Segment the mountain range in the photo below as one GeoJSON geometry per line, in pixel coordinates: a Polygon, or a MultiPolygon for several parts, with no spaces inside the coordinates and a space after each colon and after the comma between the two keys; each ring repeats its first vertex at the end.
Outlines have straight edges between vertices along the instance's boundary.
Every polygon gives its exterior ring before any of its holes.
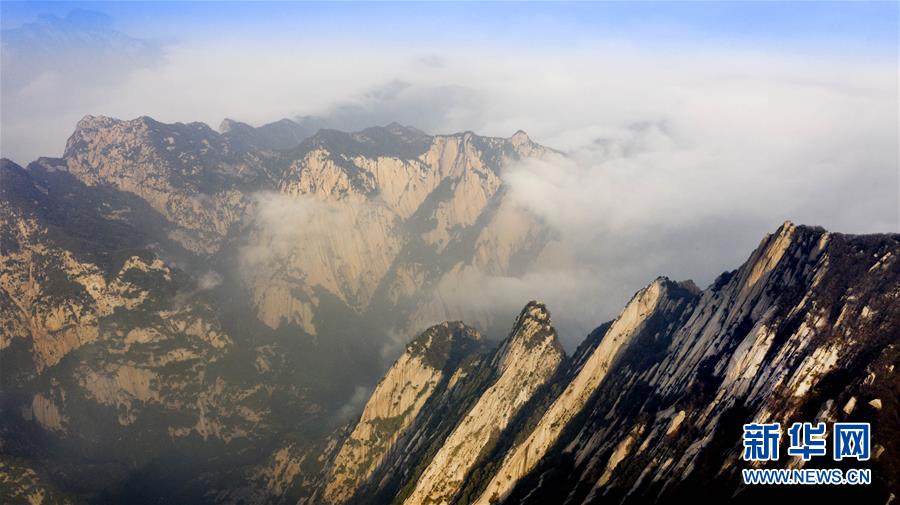
{"type": "MultiPolygon", "coordinates": [[[[566,157],[518,132],[506,139],[466,133],[431,135],[398,123],[351,132],[311,129],[289,119],[258,127],[227,119],[217,131],[202,123],[165,124],[144,116],[130,121],[88,115],[77,124],[61,158],[41,158],[23,167],[4,159],[0,166],[0,496],[9,503],[459,503],[638,503],[692,499],[744,502],[792,493],[800,497],[837,494],[883,504],[899,493],[900,385],[893,370],[900,360],[900,234],[851,236],[787,222],[763,240],[744,263],[704,288],[660,277],[635,294],[615,319],[598,325],[570,355],[560,343],[548,307],[533,300],[516,315],[467,303],[472,275],[517,275],[554,260],[555,230],[509,196],[504,174],[515,162],[566,157]],[[873,485],[850,489],[788,490],[740,485],[740,428],[745,422],[870,421],[873,441],[873,485]]],[[[779,463],[794,468],[824,464],[795,458],[779,463]]]]}

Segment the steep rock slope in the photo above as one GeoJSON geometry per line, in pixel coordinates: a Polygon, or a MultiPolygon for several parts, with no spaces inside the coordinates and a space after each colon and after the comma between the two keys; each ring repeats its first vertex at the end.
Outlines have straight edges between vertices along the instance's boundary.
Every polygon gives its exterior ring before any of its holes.
{"type": "MultiPolygon", "coordinates": [[[[24,461],[60,489],[78,488],[88,499],[121,486],[133,471],[154,472],[145,466],[170,458],[205,466],[211,453],[219,460],[249,454],[244,444],[264,441],[285,430],[274,410],[288,408],[294,414],[302,412],[314,423],[320,409],[303,390],[280,383],[270,341],[259,334],[254,346],[239,345],[223,327],[221,317],[202,283],[162,259],[154,252],[167,221],[143,201],[113,189],[85,186],[67,173],[34,167],[28,171],[4,159],[0,164],[0,402],[0,456],[12,462],[24,461]],[[71,454],[79,455],[78,465],[70,463],[71,454]]],[[[190,482],[197,474],[187,471],[174,479],[190,482]]]]}
{"type": "MultiPolygon", "coordinates": [[[[166,237],[200,257],[229,262],[250,291],[260,321],[274,329],[295,325],[314,338],[333,312],[329,298],[371,321],[391,316],[377,324],[412,335],[424,327],[470,313],[459,279],[474,274],[501,275],[518,272],[536,258],[553,234],[539,220],[507,198],[501,172],[519,159],[561,156],[533,142],[521,131],[509,138],[482,137],[471,133],[432,136],[397,123],[350,133],[326,129],[313,134],[289,119],[256,128],[233,120],[224,120],[220,133],[201,123],[167,124],[145,117],[125,121],[101,116],[87,116],[78,123],[61,159],[43,158],[34,163],[46,169],[67,171],[89,186],[113,187],[140,197],[167,220],[166,237]]],[[[478,314],[482,328],[495,321],[493,313],[478,314]]]]}
{"type": "Polygon", "coordinates": [[[278,204],[264,205],[253,225],[244,265],[261,320],[273,327],[288,323],[298,324],[311,334],[317,334],[314,318],[323,291],[332,294],[358,314],[393,314],[390,324],[407,333],[461,315],[437,287],[454,284],[446,279],[458,277],[464,268],[476,268],[492,274],[512,272],[517,259],[535,257],[547,241],[550,233],[539,221],[504,198],[502,168],[524,157],[550,157],[558,154],[531,142],[522,132],[509,139],[480,137],[471,133],[430,136],[412,128],[394,124],[353,133],[324,130],[305,140],[299,147],[283,154],[290,161],[280,181],[278,204]],[[272,226],[272,222],[290,221],[302,232],[286,245],[283,226],[272,226]],[[348,234],[337,230],[355,230],[348,234]]]}
{"type": "Polygon", "coordinates": [[[423,472],[405,503],[410,504],[439,503],[450,503],[463,484],[463,479],[478,461],[479,457],[506,426],[524,404],[553,377],[565,356],[557,340],[546,308],[538,304],[529,304],[520,315],[510,336],[504,343],[490,365],[499,371],[499,378],[482,393],[478,400],[448,437],[423,472]]]}
{"type": "MultiPolygon", "coordinates": [[[[74,453],[88,454],[107,469],[81,488],[88,497],[128,482],[118,499],[133,499],[131,484],[172,477],[185,486],[167,499],[240,499],[241,493],[266,501],[269,493],[297,496],[319,484],[305,466],[326,466],[342,445],[317,439],[335,431],[334,420],[354,389],[380,374],[383,366],[373,355],[392,356],[398,338],[472,308],[459,306],[455,278],[474,269],[500,275],[523,269],[551,237],[547,228],[507,199],[501,172],[523,157],[558,156],[519,133],[508,139],[462,134],[433,136],[396,124],[349,133],[324,130],[312,136],[286,121],[255,128],[228,120],[219,133],[200,123],[166,124],[144,117],[126,121],[87,115],[77,126],[61,158],[40,158],[25,169],[3,160],[0,280],[3,426],[11,433],[27,432],[19,446],[4,446],[4,454],[33,456],[45,436],[74,453]],[[167,451],[196,453],[179,477],[167,451]],[[116,448],[102,442],[107,436],[130,441],[116,448]],[[255,484],[237,485],[228,479],[239,475],[255,484]],[[211,460],[218,468],[198,477],[211,460]],[[233,456],[241,463],[225,470],[233,456]]],[[[432,399],[454,397],[456,406],[466,405],[495,378],[487,369],[470,375],[484,357],[476,353],[458,370],[443,372],[432,399]]],[[[40,474],[60,471],[60,458],[40,454],[34,462],[40,474]]],[[[50,479],[62,489],[83,477],[78,471],[50,479]]],[[[446,436],[453,425],[444,421],[438,431],[446,436]]],[[[488,322],[495,314],[485,313],[475,319],[488,322]]],[[[417,451],[432,447],[419,440],[417,451]]],[[[398,484],[389,478],[381,489],[398,484]]],[[[413,444],[403,433],[397,440],[413,444]]]]}
{"type": "MultiPolygon", "coordinates": [[[[874,485],[808,490],[806,494],[848,497],[878,503],[897,493],[897,442],[900,431],[896,400],[900,387],[894,372],[900,361],[900,263],[900,235],[849,236],[787,223],[765,239],[738,270],[723,274],[703,292],[690,281],[678,283],[660,277],[636,294],[615,320],[596,328],[569,360],[554,352],[549,341],[543,352],[518,346],[516,335],[550,332],[544,306],[530,304],[519,317],[511,336],[494,353],[473,359],[463,378],[423,403],[415,420],[393,438],[393,450],[357,486],[348,503],[638,503],[684,499],[702,494],[718,501],[749,502],[770,496],[801,496],[797,490],[743,487],[739,469],[751,466],[741,461],[741,425],[748,422],[865,421],[873,425],[873,459],[851,465],[873,468],[874,485]],[[513,367],[506,360],[517,355],[513,367]]],[[[771,466],[794,468],[849,465],[840,463],[786,457],[771,466]]]]}
{"type": "Polygon", "coordinates": [[[480,341],[474,340],[475,332],[459,323],[445,323],[431,328],[415,339],[379,385],[328,471],[322,501],[329,503],[392,503],[450,502],[463,487],[462,479],[479,462],[479,456],[490,453],[504,428],[540,393],[555,376],[565,358],[550,322],[549,314],[543,305],[532,301],[521,312],[507,338],[492,350],[486,351],[480,341]],[[401,409],[404,414],[387,418],[377,414],[386,410],[391,413],[401,409]]]}
{"type": "Polygon", "coordinates": [[[210,254],[216,252],[231,226],[244,217],[245,210],[251,202],[250,192],[272,186],[272,175],[263,152],[241,149],[203,123],[164,124],[147,117],[126,121],[100,116],[87,116],[78,123],[75,131],[68,141],[61,161],[39,159],[39,163],[57,164],[89,185],[108,185],[138,195],[177,226],[173,231],[173,237],[185,247],[199,254],[210,254]]]}
{"type": "Polygon", "coordinates": [[[422,408],[438,389],[446,386],[460,361],[476,351],[480,337],[477,332],[459,323],[444,323],[428,329],[408,345],[405,352],[391,368],[375,389],[354,429],[342,446],[333,463],[324,496],[325,502],[338,503],[348,500],[366,479],[370,477],[393,447],[398,438],[402,436],[419,415],[422,408]]]}
{"type": "Polygon", "coordinates": [[[506,496],[518,480],[534,468],[558,439],[566,426],[585,406],[599,385],[624,351],[636,342],[640,345],[653,344],[677,327],[686,313],[692,309],[696,293],[661,277],[636,294],[618,317],[606,331],[598,345],[588,356],[578,371],[542,417],[531,433],[506,456],[479,501],[484,503],[506,496]]]}
{"type": "MultiPolygon", "coordinates": [[[[882,502],[896,486],[896,453],[885,449],[897,444],[898,421],[891,411],[898,386],[893,370],[898,360],[900,288],[900,239],[896,236],[847,236],[787,223],[766,239],[739,270],[724,274],[695,300],[686,319],[652,340],[625,349],[578,417],[578,422],[571,422],[548,455],[505,498],[508,503],[542,503],[549,499],[577,504],[604,501],[641,502],[703,494],[723,500],[745,500],[775,492],[770,489],[750,489],[739,486],[740,452],[741,423],[854,420],[872,422],[876,458],[860,465],[874,467],[874,486],[830,491],[882,502]]],[[[798,458],[784,458],[778,465],[805,466],[798,458]]],[[[830,461],[810,461],[807,465],[835,465],[830,461]]]]}
{"type": "Polygon", "coordinates": [[[145,232],[135,231],[132,202],[125,200],[104,201],[103,214],[94,212],[92,206],[98,204],[90,196],[78,191],[79,184],[69,177],[47,172],[29,172],[7,160],[0,161],[0,239],[0,302],[4,308],[0,323],[4,331],[0,339],[0,349],[25,344],[37,373],[56,364],[71,351],[98,338],[100,318],[111,315],[118,309],[131,310],[145,302],[152,293],[134,281],[143,276],[161,275],[171,281],[171,272],[144,248],[151,239],[160,222],[145,214],[138,219],[149,229],[145,232]],[[78,204],[68,204],[73,198],[85,198],[78,204]]]}

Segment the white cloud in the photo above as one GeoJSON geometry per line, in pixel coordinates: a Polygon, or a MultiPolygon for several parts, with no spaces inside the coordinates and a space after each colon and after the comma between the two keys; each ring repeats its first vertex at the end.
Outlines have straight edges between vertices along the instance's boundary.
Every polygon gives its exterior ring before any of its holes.
{"type": "Polygon", "coordinates": [[[200,275],[197,283],[199,290],[204,291],[213,289],[217,287],[221,284],[223,280],[221,275],[217,272],[212,270],[209,270],[200,275]]]}
{"type": "Polygon", "coordinates": [[[702,284],[743,261],[762,236],[787,219],[849,232],[899,231],[898,174],[898,77],[895,59],[874,57],[855,60],[827,54],[797,56],[730,49],[685,48],[668,51],[644,49],[637,46],[592,44],[564,53],[531,48],[454,46],[405,48],[374,45],[363,47],[325,39],[316,45],[186,45],[165,47],[163,61],[133,69],[117,85],[84,89],[54,110],[41,106],[59,76],[30,82],[23,103],[3,115],[4,142],[24,143],[5,151],[32,157],[40,152],[58,153],[76,117],[95,112],[126,118],[146,114],[164,121],[202,120],[214,125],[227,116],[257,124],[287,116],[322,116],[326,123],[349,128],[398,120],[432,133],[466,130],[503,137],[523,128],[538,142],[569,152],[572,160],[554,165],[527,162],[505,173],[515,198],[558,228],[574,259],[572,269],[537,271],[517,279],[488,279],[487,293],[542,291],[558,322],[568,310],[587,325],[609,318],[634,291],[659,274],[696,279],[702,284]]]}

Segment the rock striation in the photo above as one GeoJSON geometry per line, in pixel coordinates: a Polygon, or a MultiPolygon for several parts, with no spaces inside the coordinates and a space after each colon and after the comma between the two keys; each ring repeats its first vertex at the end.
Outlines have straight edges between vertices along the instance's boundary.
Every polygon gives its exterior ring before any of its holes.
{"type": "MultiPolygon", "coordinates": [[[[843,235],[787,222],[762,241],[740,268],[722,274],[706,289],[660,276],[635,295],[614,320],[598,325],[571,356],[565,356],[544,304],[528,302],[508,332],[497,331],[500,315],[471,305],[472,279],[520,274],[553,250],[553,230],[509,198],[503,174],[518,162],[562,156],[518,132],[509,138],[481,137],[470,132],[434,136],[397,123],[354,132],[308,131],[289,119],[257,128],[227,119],[218,132],[204,125],[86,116],[78,125],[61,158],[42,158],[24,168],[2,159],[0,169],[0,501],[38,503],[108,502],[365,504],[616,503],[668,502],[702,496],[722,503],[784,498],[773,489],[740,487],[741,425],[748,422],[859,421],[873,426],[872,484],[840,491],[860,503],[886,503],[900,492],[897,367],[900,363],[900,235],[843,235]]],[[[769,466],[817,468],[826,463],[787,458],[769,466]]]]}
{"type": "MultiPolygon", "coordinates": [[[[725,502],[768,497],[774,490],[740,487],[741,425],[748,422],[859,421],[872,423],[878,457],[865,464],[878,476],[872,487],[856,488],[848,495],[875,502],[888,499],[898,484],[893,471],[898,462],[883,445],[895,443],[898,425],[884,399],[896,386],[894,370],[899,358],[900,323],[895,309],[900,299],[900,235],[849,236],[787,222],[761,243],[739,270],[724,273],[706,290],[660,277],[636,294],[615,320],[598,327],[569,359],[555,344],[546,308],[533,302],[524,309],[510,335],[495,351],[474,359],[467,379],[457,382],[466,393],[464,401],[450,394],[434,394],[416,410],[417,416],[391,437],[397,450],[349,494],[332,503],[547,503],[551,502],[584,503],[669,501],[703,494],[725,502]]],[[[817,464],[788,457],[778,465],[794,468],[817,464]]]]}

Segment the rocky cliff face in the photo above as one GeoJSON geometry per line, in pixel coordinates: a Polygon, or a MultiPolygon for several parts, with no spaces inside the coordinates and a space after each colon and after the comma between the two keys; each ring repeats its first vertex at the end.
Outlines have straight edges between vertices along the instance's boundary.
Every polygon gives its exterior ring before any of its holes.
{"type": "MultiPolygon", "coordinates": [[[[787,223],[765,239],[740,269],[723,274],[703,292],[691,283],[659,278],[637,293],[616,319],[595,330],[569,360],[554,346],[546,308],[533,304],[525,308],[509,338],[491,354],[473,360],[466,379],[456,383],[467,397],[432,393],[433,402],[424,402],[415,417],[384,438],[394,440],[395,451],[357,487],[351,503],[572,503],[669,501],[703,494],[718,501],[740,501],[764,498],[772,489],[748,489],[740,485],[741,425],[748,422],[863,421],[873,423],[873,460],[858,465],[873,468],[874,486],[838,491],[860,499],[882,501],[897,490],[895,449],[899,424],[895,414],[898,383],[894,371],[899,361],[900,321],[896,308],[900,302],[900,237],[887,235],[854,237],[787,223]],[[543,335],[542,345],[528,345],[522,335],[543,335]]],[[[793,468],[818,464],[788,457],[778,464],[793,468]]]]}
{"type": "MultiPolygon", "coordinates": [[[[287,407],[292,414],[305,413],[313,420],[321,407],[292,385],[278,381],[273,356],[278,344],[261,335],[253,346],[235,342],[203,282],[161,259],[155,249],[164,246],[176,251],[178,242],[165,243],[166,219],[140,200],[110,189],[84,185],[64,171],[46,170],[41,165],[26,170],[5,160],[0,165],[0,366],[2,382],[0,436],[4,468],[29,468],[34,478],[8,478],[10,489],[36,487],[21,496],[56,496],[38,484],[49,480],[66,489],[77,481],[88,497],[97,490],[121,485],[133,470],[176,454],[188,458],[197,447],[233,447],[216,451],[227,459],[240,444],[265,441],[282,429],[276,410],[287,407]],[[65,460],[71,452],[91,461],[73,466],[65,460]],[[44,454],[48,438],[56,450],[44,454]]],[[[199,456],[196,464],[205,465],[207,456],[199,456]]],[[[184,475],[187,483],[197,476],[184,475]]]]}
{"type": "Polygon", "coordinates": [[[315,317],[322,290],[335,296],[357,313],[395,314],[393,323],[409,335],[432,323],[461,316],[444,293],[468,264],[487,273],[510,273],[517,255],[536,255],[547,241],[547,230],[523,209],[509,209],[500,174],[505,165],[527,156],[538,157],[557,155],[533,143],[522,134],[514,139],[480,137],[470,133],[434,137],[397,124],[350,133],[322,130],[285,156],[291,159],[278,185],[282,208],[293,209],[294,215],[276,214],[304,230],[303,239],[282,248],[283,227],[273,226],[267,214],[256,220],[248,242],[255,245],[250,255],[251,287],[261,320],[274,327],[293,322],[316,335],[315,317]]]}
{"type": "Polygon", "coordinates": [[[429,329],[414,340],[377,386],[366,406],[358,423],[343,444],[333,464],[323,498],[330,503],[341,503],[351,498],[358,489],[375,471],[394,446],[398,438],[403,435],[419,416],[422,408],[439,388],[454,386],[449,383],[461,360],[478,349],[480,336],[473,330],[459,323],[445,323],[429,329]]]}
{"type": "MultiPolygon", "coordinates": [[[[42,159],[35,163],[45,169],[67,171],[89,186],[111,187],[140,197],[167,220],[166,237],[202,258],[231,258],[257,308],[257,318],[273,329],[294,325],[316,338],[329,297],[336,297],[344,309],[373,320],[390,313],[389,329],[412,334],[431,324],[463,315],[455,280],[473,269],[494,275],[513,272],[538,255],[551,236],[536,218],[506,199],[501,173],[510,163],[525,158],[545,158],[560,155],[533,142],[521,131],[508,139],[478,136],[472,133],[434,136],[396,124],[349,133],[326,129],[312,134],[288,119],[256,128],[233,120],[224,120],[220,134],[202,123],[164,124],[147,117],[126,121],[100,116],[87,116],[79,122],[61,159],[42,159]]],[[[477,321],[485,327],[494,321],[489,313],[477,321]]]]}
{"type": "Polygon", "coordinates": [[[499,435],[512,420],[522,415],[523,409],[555,376],[565,357],[551,325],[549,314],[543,304],[531,303],[520,314],[507,338],[496,348],[487,352],[472,339],[473,331],[458,323],[447,323],[433,327],[414,340],[375,390],[364,411],[328,472],[323,500],[329,503],[368,502],[449,503],[464,486],[463,479],[497,443],[499,435]],[[402,410],[402,416],[385,417],[377,412],[402,410]]]}
{"type": "Polygon", "coordinates": [[[487,486],[479,501],[487,503],[490,499],[506,496],[514,485],[535,467],[558,440],[563,430],[575,416],[581,412],[611,368],[618,363],[618,359],[632,344],[637,338],[647,338],[647,334],[653,333],[650,338],[657,339],[677,328],[685,313],[691,309],[696,293],[665,279],[658,279],[635,295],[620,315],[605,332],[602,339],[558,397],[554,401],[528,436],[510,451],[487,486]]]}
{"type": "MultiPolygon", "coordinates": [[[[382,374],[381,356],[393,357],[396,342],[456,313],[444,286],[464,269],[479,268],[499,274],[519,267],[547,243],[546,229],[505,198],[501,170],[522,157],[557,156],[520,133],[509,139],[481,137],[471,133],[435,136],[395,124],[351,133],[323,130],[314,135],[288,120],[256,128],[229,119],[218,133],[201,123],[167,124],[145,117],[125,121],[89,115],[79,122],[61,158],[41,158],[24,169],[4,159],[0,171],[0,349],[2,386],[2,429],[17,439],[11,444],[3,437],[3,456],[26,459],[39,477],[66,488],[79,481],[87,501],[113,491],[116,499],[133,501],[146,481],[178,482],[157,491],[176,501],[267,501],[273,496],[317,497],[319,483],[332,482],[327,496],[336,502],[353,494],[405,436],[378,431],[396,421],[409,428],[426,401],[448,394],[467,373],[453,360],[437,365],[431,352],[406,364],[397,384],[410,377],[430,378],[420,390],[379,390],[386,398],[371,405],[364,424],[352,436],[361,446],[345,443],[339,422],[353,404],[350,395],[382,374]],[[60,454],[87,454],[96,465],[70,466],[60,454]],[[47,437],[63,449],[37,456],[47,437]],[[347,465],[343,474],[329,463],[333,458],[347,465]],[[174,476],[181,459],[188,468],[174,476]]],[[[474,341],[472,329],[443,325],[453,342],[474,341]]]]}
{"type": "MultiPolygon", "coordinates": [[[[506,139],[463,134],[433,136],[395,124],[349,133],[326,130],[311,135],[284,121],[256,129],[230,120],[218,133],[203,125],[88,117],[79,124],[61,159],[41,159],[24,169],[4,159],[0,168],[0,501],[58,502],[321,503],[565,503],[669,501],[703,495],[720,502],[764,499],[771,490],[739,487],[741,423],[864,420],[873,426],[873,485],[844,492],[861,501],[884,502],[898,490],[900,425],[895,367],[900,363],[900,236],[850,236],[787,223],[761,243],[744,264],[704,289],[660,277],[636,294],[615,320],[600,325],[569,358],[557,343],[547,307],[533,301],[524,308],[504,340],[492,343],[461,322],[431,324],[467,313],[480,327],[495,328],[497,315],[465,306],[465,280],[474,274],[504,275],[525,270],[552,240],[552,231],[508,199],[502,172],[518,159],[559,156],[520,133],[506,139]],[[365,392],[384,372],[380,359],[400,355],[367,399],[365,392]]],[[[781,462],[791,467],[823,464],[792,459],[781,462]]]]}
{"type": "MultiPolygon", "coordinates": [[[[898,357],[896,348],[900,332],[895,308],[900,294],[900,268],[894,261],[900,245],[896,236],[851,237],[787,223],[765,240],[740,269],[724,274],[704,292],[681,291],[679,309],[634,335],[625,345],[576,418],[555,437],[537,447],[552,447],[538,462],[524,463],[538,441],[546,441],[549,432],[541,427],[559,418],[561,395],[526,440],[533,445],[507,454],[501,471],[488,484],[479,502],[498,499],[513,503],[538,503],[563,496],[570,503],[606,501],[642,502],[703,494],[722,500],[745,500],[768,491],[739,487],[741,423],[854,420],[873,422],[873,444],[895,444],[897,421],[870,403],[898,386],[891,371],[898,357]],[[842,409],[852,397],[865,402],[866,407],[842,409]]],[[[896,458],[883,457],[871,463],[879,482],[873,487],[851,492],[874,500],[896,490],[896,458]]],[[[614,323],[595,352],[600,354],[620,336],[614,323]]],[[[635,298],[639,300],[660,284],[658,280],[635,298]]],[[[789,457],[789,467],[803,466],[803,461],[789,457]]],[[[589,361],[580,375],[591,369],[589,361]]]]}
{"type": "Polygon", "coordinates": [[[79,122],[68,142],[60,166],[88,185],[109,185],[138,196],[177,226],[172,230],[173,238],[186,248],[201,254],[211,254],[217,251],[223,239],[233,224],[243,218],[244,212],[251,201],[249,193],[271,184],[272,174],[267,172],[265,153],[243,150],[202,123],[179,124],[164,124],[147,117],[126,121],[103,117],[87,116],[79,122]]]}
{"type": "Polygon", "coordinates": [[[422,474],[405,503],[409,504],[440,503],[449,503],[463,486],[463,480],[494,441],[524,405],[553,377],[564,357],[564,353],[550,324],[549,314],[543,306],[531,303],[521,313],[511,334],[489,365],[497,370],[499,375],[495,382],[483,392],[478,400],[444,442],[422,474]]]}

